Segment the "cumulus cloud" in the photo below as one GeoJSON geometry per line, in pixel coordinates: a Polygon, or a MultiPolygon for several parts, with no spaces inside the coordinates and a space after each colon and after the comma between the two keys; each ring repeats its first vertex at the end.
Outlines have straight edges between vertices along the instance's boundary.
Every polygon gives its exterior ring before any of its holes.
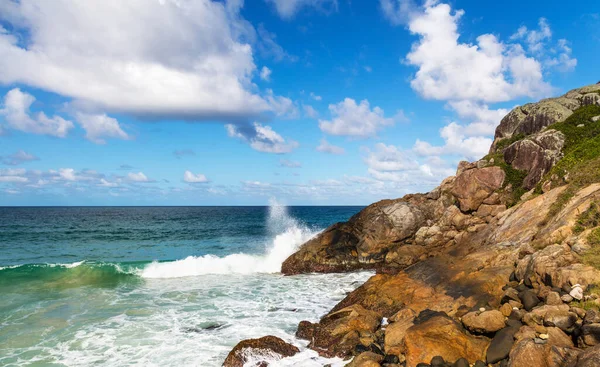
{"type": "Polygon", "coordinates": [[[23,150],[19,150],[13,154],[4,157],[0,156],[0,160],[3,164],[8,165],[19,165],[26,162],[35,161],[40,159],[32,154],[28,153],[23,150]]]}
{"type": "Polygon", "coordinates": [[[318,95],[317,96],[314,92],[310,92],[310,97],[316,101],[321,101],[322,99],[322,97],[318,95]]]}
{"type": "Polygon", "coordinates": [[[444,161],[427,159],[423,161],[419,161],[410,150],[404,150],[399,147],[382,143],[377,143],[373,150],[366,149],[367,154],[364,160],[368,168],[368,173],[376,180],[384,182],[393,182],[406,186],[429,186],[437,184],[443,178],[453,173],[453,169],[444,161]]]}
{"type": "MultiPolygon", "coordinates": [[[[255,39],[255,29],[238,13],[243,2],[235,1],[222,2],[207,0],[186,1],[172,0],[123,2],[119,0],[92,0],[81,2],[32,0],[0,1],[0,20],[11,25],[10,32],[5,29],[0,33],[0,84],[21,83],[72,98],[79,109],[111,113],[122,112],[139,116],[156,118],[163,117],[199,120],[208,119],[228,120],[234,118],[244,118],[272,110],[270,103],[257,92],[252,83],[256,68],[253,57],[252,44],[255,39]]],[[[26,126],[53,126],[34,130],[63,136],[71,125],[60,118],[48,119],[42,114],[33,125],[30,120],[26,126]]]]}
{"type": "MultiPolygon", "coordinates": [[[[53,136],[61,138],[66,137],[69,131],[74,127],[73,123],[58,116],[49,117],[43,112],[32,113],[30,110],[31,105],[35,102],[36,98],[27,93],[22,92],[18,87],[9,91],[5,96],[3,105],[0,111],[0,116],[4,116],[6,122],[10,128],[28,133],[53,136]]],[[[0,57],[0,64],[4,61],[0,57]]],[[[2,78],[2,74],[0,74],[0,79],[2,78]]],[[[2,36],[0,33],[0,40],[2,36]]]]}
{"type": "Polygon", "coordinates": [[[320,144],[317,146],[316,150],[320,152],[337,155],[340,155],[345,153],[345,149],[341,147],[330,144],[326,139],[321,139],[320,144]]]}
{"type": "Polygon", "coordinates": [[[195,174],[188,170],[186,170],[184,174],[184,182],[191,183],[208,183],[209,181],[207,177],[203,174],[195,174]]]}
{"type": "Polygon", "coordinates": [[[281,167],[292,168],[301,168],[302,166],[302,164],[300,162],[283,159],[280,160],[280,165],[281,167]]]}
{"type": "Polygon", "coordinates": [[[77,121],[86,132],[85,138],[97,144],[106,144],[105,138],[113,138],[125,140],[129,140],[130,138],[128,134],[122,130],[117,120],[108,116],[105,114],[89,114],[78,112],[75,115],[77,121]]]}
{"type": "Polygon", "coordinates": [[[276,116],[279,117],[291,119],[297,118],[299,117],[299,113],[297,105],[290,99],[286,97],[280,96],[275,95],[271,89],[267,89],[266,94],[266,98],[276,116]]]}
{"type": "Polygon", "coordinates": [[[139,172],[135,173],[136,172],[132,172],[127,174],[127,179],[132,182],[145,183],[150,182],[154,182],[148,178],[143,172],[139,172]]]}
{"type": "Polygon", "coordinates": [[[256,122],[250,126],[238,126],[230,124],[226,124],[226,129],[230,137],[234,137],[246,142],[255,150],[261,152],[279,154],[289,153],[300,145],[295,141],[286,139],[276,132],[269,126],[256,122]]]}
{"type": "Polygon", "coordinates": [[[428,156],[451,155],[458,155],[466,158],[470,160],[476,160],[487,154],[493,139],[482,136],[468,136],[468,127],[453,122],[441,128],[440,133],[445,142],[444,146],[434,146],[427,142],[418,139],[415,143],[413,150],[419,155],[428,156]]]}
{"type": "Polygon", "coordinates": [[[265,66],[262,67],[260,74],[260,78],[265,81],[270,81],[270,78],[272,73],[271,69],[265,66]]]}
{"type": "Polygon", "coordinates": [[[384,16],[391,24],[396,25],[402,25],[406,24],[414,13],[418,11],[418,8],[414,1],[415,0],[379,0],[379,4],[382,12],[384,16]]]}
{"type": "Polygon", "coordinates": [[[29,181],[27,177],[24,177],[26,170],[24,169],[0,169],[0,182],[9,183],[23,183],[29,181]]]}
{"type": "Polygon", "coordinates": [[[337,0],[265,0],[269,3],[273,4],[280,17],[287,20],[292,19],[302,8],[311,7],[323,12],[328,13],[339,10],[337,0]]]}
{"type": "Polygon", "coordinates": [[[394,119],[384,117],[384,111],[379,107],[374,107],[372,110],[368,101],[364,100],[357,104],[355,100],[350,98],[345,98],[341,103],[328,105],[332,116],[332,120],[319,120],[319,126],[322,131],[328,134],[334,135],[365,138],[375,136],[377,132],[383,128],[394,124],[394,119]]]}

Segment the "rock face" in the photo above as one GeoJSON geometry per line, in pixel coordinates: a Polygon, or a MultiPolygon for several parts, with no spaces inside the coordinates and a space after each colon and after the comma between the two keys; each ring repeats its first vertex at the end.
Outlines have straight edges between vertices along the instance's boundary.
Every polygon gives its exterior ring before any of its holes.
{"type": "Polygon", "coordinates": [[[523,187],[528,190],[534,187],[541,179],[562,157],[562,151],[565,139],[564,134],[555,130],[550,129],[532,136],[526,139],[520,140],[512,144],[503,151],[505,161],[515,169],[527,171],[527,175],[523,183],[523,187]]]}
{"type": "Polygon", "coordinates": [[[472,312],[468,313],[462,317],[462,323],[471,332],[479,334],[488,334],[493,333],[505,327],[505,317],[499,310],[492,310],[490,311],[478,312],[472,312]]]}
{"type": "Polygon", "coordinates": [[[270,360],[279,358],[292,356],[299,352],[298,348],[288,343],[277,337],[271,336],[266,336],[261,338],[244,340],[237,344],[228,355],[223,365],[225,367],[243,367],[249,360],[256,361],[257,365],[261,363],[261,359],[265,360],[266,359],[270,360]]]}
{"type": "Polygon", "coordinates": [[[557,98],[546,99],[539,102],[517,107],[510,112],[507,116],[503,118],[496,130],[495,135],[495,140],[491,149],[492,152],[496,151],[497,142],[502,139],[519,134],[530,135],[539,132],[544,128],[557,122],[563,121],[571,115],[573,111],[584,105],[597,104],[600,97],[598,93],[598,85],[591,85],[586,87],[573,90],[561,97],[557,98]]]}

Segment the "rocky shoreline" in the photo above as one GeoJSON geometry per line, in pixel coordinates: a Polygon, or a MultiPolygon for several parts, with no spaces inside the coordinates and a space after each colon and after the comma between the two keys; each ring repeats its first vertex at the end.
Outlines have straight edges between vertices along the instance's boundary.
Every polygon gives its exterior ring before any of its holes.
{"type": "MultiPolygon", "coordinates": [[[[461,162],[455,176],[446,179],[430,193],[408,195],[400,199],[381,201],[366,208],[346,222],[335,224],[304,245],[282,264],[282,273],[289,275],[316,272],[342,272],[374,268],[378,273],[345,298],[317,323],[302,321],[296,337],[310,341],[309,347],[323,356],[351,359],[348,366],[426,367],[465,366],[587,367],[600,365],[600,246],[600,102],[600,83],[568,92],[563,96],[515,108],[499,123],[489,155],[476,162],[461,162]]],[[[284,341],[269,339],[267,343],[242,341],[228,356],[225,366],[243,366],[245,355],[250,349],[287,357],[292,350],[284,341]]]]}

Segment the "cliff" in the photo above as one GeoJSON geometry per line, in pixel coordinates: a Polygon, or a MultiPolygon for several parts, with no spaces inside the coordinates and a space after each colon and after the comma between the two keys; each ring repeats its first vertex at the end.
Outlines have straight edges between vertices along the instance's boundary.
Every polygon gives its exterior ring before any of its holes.
{"type": "Polygon", "coordinates": [[[335,224],[304,245],[283,263],[281,272],[288,275],[315,272],[335,272],[375,269],[378,273],[349,295],[317,323],[301,322],[297,336],[310,341],[309,347],[326,356],[355,357],[349,366],[409,366],[449,366],[490,365],[538,367],[600,365],[600,300],[597,291],[600,277],[600,83],[571,91],[562,96],[515,108],[499,123],[489,155],[476,162],[461,162],[455,176],[445,179],[440,186],[426,194],[416,194],[372,204],[346,222],[335,224]]]}

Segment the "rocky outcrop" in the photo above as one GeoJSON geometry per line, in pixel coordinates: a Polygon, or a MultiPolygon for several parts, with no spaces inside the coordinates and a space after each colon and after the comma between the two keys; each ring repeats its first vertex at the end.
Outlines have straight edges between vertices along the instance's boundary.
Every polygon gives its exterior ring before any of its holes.
{"type": "Polygon", "coordinates": [[[251,360],[258,365],[269,365],[265,360],[270,360],[279,359],[292,356],[299,352],[298,348],[290,344],[275,336],[267,336],[257,339],[250,339],[244,340],[237,344],[228,355],[223,365],[225,367],[242,367],[251,360]]]}
{"type": "MultiPolygon", "coordinates": [[[[585,260],[588,255],[598,256],[595,243],[587,237],[600,226],[600,214],[589,224],[581,225],[581,216],[600,202],[600,183],[564,186],[570,180],[567,174],[556,180],[548,178],[554,166],[570,153],[565,149],[566,139],[572,146],[573,136],[559,125],[552,129],[547,126],[565,119],[582,106],[599,103],[600,84],[570,91],[562,97],[520,107],[512,111],[498,127],[491,155],[477,162],[460,162],[456,173],[431,192],[382,201],[369,206],[346,222],[335,224],[305,244],[282,264],[282,273],[291,274],[375,269],[378,273],[349,294],[317,322],[301,321],[297,334],[322,356],[352,359],[351,366],[439,366],[485,366],[486,362],[495,366],[594,366],[600,353],[600,313],[592,308],[600,308],[600,271],[585,260]],[[542,179],[561,182],[563,186],[538,184],[542,179]]],[[[585,114],[585,121],[593,121],[596,107],[587,107],[575,113],[568,126],[585,114]]]]}
{"type": "Polygon", "coordinates": [[[505,161],[517,170],[527,171],[527,175],[523,183],[523,187],[528,190],[533,188],[552,167],[562,158],[562,151],[564,146],[565,140],[564,134],[555,130],[550,129],[534,135],[530,137],[516,142],[507,147],[503,153],[505,161]]]}
{"type": "Polygon", "coordinates": [[[598,104],[600,99],[599,89],[598,85],[591,85],[586,87],[573,90],[561,97],[557,98],[546,99],[536,103],[527,104],[513,109],[507,116],[503,118],[496,130],[495,135],[495,139],[490,151],[495,152],[499,141],[519,134],[528,135],[534,134],[539,132],[546,127],[557,122],[563,121],[567,118],[577,109],[582,106],[592,104],[598,104]]]}

